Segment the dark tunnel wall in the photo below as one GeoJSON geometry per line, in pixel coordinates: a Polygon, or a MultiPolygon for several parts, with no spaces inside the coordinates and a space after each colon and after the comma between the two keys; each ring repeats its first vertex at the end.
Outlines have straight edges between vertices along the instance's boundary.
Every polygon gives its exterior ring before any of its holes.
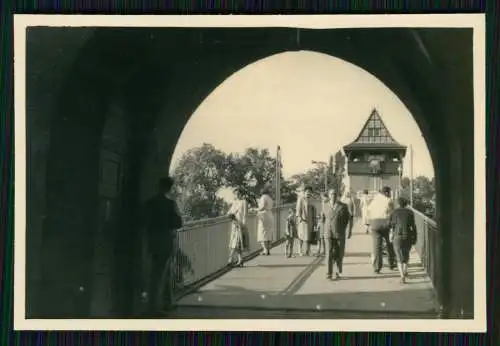
{"type": "Polygon", "coordinates": [[[27,212],[27,316],[79,317],[91,314],[91,302],[95,300],[96,274],[93,267],[99,222],[99,202],[103,183],[100,174],[103,147],[102,130],[111,109],[119,110],[126,135],[124,149],[120,156],[120,187],[115,197],[120,209],[115,225],[109,231],[108,253],[114,269],[107,274],[111,278],[114,306],[108,316],[130,316],[136,287],[130,283],[140,267],[137,244],[140,236],[136,222],[138,204],[151,194],[157,178],[167,173],[171,156],[184,126],[193,112],[210,92],[232,74],[251,63],[277,53],[299,49],[326,53],[353,63],[379,78],[403,101],[417,121],[428,144],[436,172],[439,229],[441,241],[441,267],[444,286],[438,289],[441,301],[451,317],[473,312],[473,262],[464,260],[462,253],[473,253],[474,215],[468,211],[474,208],[474,174],[472,64],[472,29],[371,29],[301,30],[299,43],[296,29],[279,28],[267,29],[117,29],[37,28],[28,30],[27,63],[27,131],[28,137],[27,212]],[[43,45],[44,37],[51,37],[51,46],[43,45]]]}

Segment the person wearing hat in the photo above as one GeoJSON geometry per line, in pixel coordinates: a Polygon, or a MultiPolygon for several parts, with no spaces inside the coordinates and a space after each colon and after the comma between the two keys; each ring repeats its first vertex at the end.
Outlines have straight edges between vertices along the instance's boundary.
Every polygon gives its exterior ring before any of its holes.
{"type": "Polygon", "coordinates": [[[389,260],[389,265],[392,270],[396,269],[395,255],[393,247],[389,237],[389,219],[394,208],[393,202],[391,198],[391,190],[388,186],[384,187],[375,195],[368,208],[368,214],[370,218],[369,223],[373,241],[373,264],[374,272],[378,274],[381,271],[383,263],[382,254],[382,245],[384,241],[386,244],[389,260]]]}

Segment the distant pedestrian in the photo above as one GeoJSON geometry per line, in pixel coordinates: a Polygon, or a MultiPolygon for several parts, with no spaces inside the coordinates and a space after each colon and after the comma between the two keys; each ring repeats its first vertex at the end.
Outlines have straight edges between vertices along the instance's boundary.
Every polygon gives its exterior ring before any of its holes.
{"type": "Polygon", "coordinates": [[[369,199],[369,194],[368,190],[365,189],[360,199],[361,220],[363,222],[361,222],[365,229],[366,234],[370,233],[369,232],[369,217],[368,213],[369,199]]]}
{"type": "Polygon", "coordinates": [[[296,223],[295,212],[293,208],[290,208],[286,223],[285,236],[286,241],[285,246],[285,254],[287,258],[289,258],[294,257],[294,253],[293,250],[295,240],[297,237],[297,230],[296,223]]]}
{"type": "Polygon", "coordinates": [[[391,234],[392,242],[394,246],[395,254],[397,261],[401,279],[401,283],[405,283],[406,278],[408,275],[408,270],[409,254],[412,246],[416,244],[417,238],[417,228],[416,228],[414,212],[407,207],[409,203],[407,199],[403,197],[399,197],[398,200],[399,207],[391,214],[389,224],[391,228],[391,234]]]}
{"type": "Polygon", "coordinates": [[[274,226],[274,216],[272,211],[274,202],[270,196],[270,188],[267,186],[261,190],[261,196],[258,202],[258,209],[257,213],[258,219],[258,230],[257,241],[261,244],[262,248],[262,255],[270,255],[270,249],[274,226]]]}
{"type": "Polygon", "coordinates": [[[173,282],[173,260],[176,253],[177,245],[176,241],[177,229],[182,228],[182,219],[177,205],[172,195],[172,190],[174,182],[172,178],[169,177],[160,179],[158,187],[159,189],[157,195],[148,200],[143,207],[142,221],[148,237],[148,245],[152,260],[152,264],[148,294],[149,302],[149,312],[155,316],[160,315],[163,310],[170,308],[173,302],[172,294],[173,282]]]}

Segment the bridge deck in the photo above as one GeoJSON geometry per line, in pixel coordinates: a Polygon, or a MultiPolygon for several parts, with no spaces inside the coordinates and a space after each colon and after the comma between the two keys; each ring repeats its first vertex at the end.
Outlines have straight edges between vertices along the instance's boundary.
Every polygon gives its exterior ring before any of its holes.
{"type": "Polygon", "coordinates": [[[399,318],[436,318],[436,302],[432,285],[429,278],[421,266],[417,253],[412,249],[409,268],[409,278],[406,284],[400,285],[398,271],[392,271],[385,266],[381,274],[374,274],[370,261],[370,253],[372,245],[371,236],[364,234],[360,227],[355,227],[352,238],[347,241],[343,277],[340,281],[326,281],[326,266],[324,257],[307,257],[285,258],[284,253],[284,243],[275,247],[270,256],[259,256],[245,263],[245,267],[234,269],[204,286],[197,291],[178,300],[178,308],[174,315],[178,318],[246,318],[262,318],[302,316],[310,315],[319,318],[341,318],[356,317],[377,318],[395,316],[399,318]]]}

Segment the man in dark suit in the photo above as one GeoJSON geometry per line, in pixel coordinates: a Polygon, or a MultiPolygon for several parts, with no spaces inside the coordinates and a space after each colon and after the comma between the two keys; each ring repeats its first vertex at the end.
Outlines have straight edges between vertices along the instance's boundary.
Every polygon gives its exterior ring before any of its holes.
{"type": "Polygon", "coordinates": [[[174,182],[171,177],[161,178],[159,182],[157,195],[148,200],[145,204],[143,210],[143,224],[147,232],[149,251],[151,255],[152,263],[152,267],[150,275],[149,292],[149,313],[155,315],[161,316],[164,309],[170,307],[172,302],[173,269],[172,267],[177,245],[176,240],[177,229],[182,228],[182,219],[177,205],[172,195],[172,190],[174,182]]]}
{"type": "Polygon", "coordinates": [[[348,205],[340,201],[338,194],[335,190],[329,190],[329,200],[323,210],[324,227],[325,227],[324,233],[326,250],[327,272],[327,279],[332,279],[333,269],[334,263],[336,263],[337,269],[335,276],[335,280],[341,278],[342,274],[342,268],[345,246],[345,240],[350,238],[352,234],[353,222],[353,215],[350,213],[348,205]]]}

